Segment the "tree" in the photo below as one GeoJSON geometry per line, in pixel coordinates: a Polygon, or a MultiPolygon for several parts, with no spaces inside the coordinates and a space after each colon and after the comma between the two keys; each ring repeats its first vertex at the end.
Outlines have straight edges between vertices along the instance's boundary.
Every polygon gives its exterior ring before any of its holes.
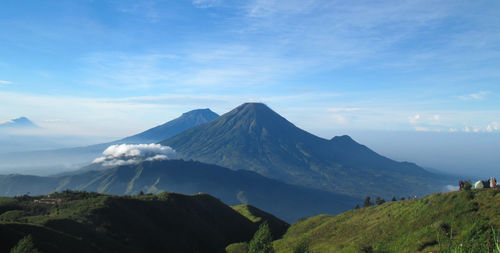
{"type": "Polygon", "coordinates": [[[397,201],[396,197],[394,196],[393,196],[391,201],[395,202],[396,201],[397,201]]]}
{"type": "Polygon", "coordinates": [[[355,209],[360,209],[360,208],[359,204],[356,204],[355,209]]]}
{"type": "Polygon", "coordinates": [[[272,237],[271,232],[269,226],[267,222],[263,222],[265,223],[262,223],[250,242],[249,245],[248,253],[274,253],[274,250],[272,244],[272,237]]]}
{"type": "Polygon", "coordinates": [[[370,196],[367,196],[364,201],[363,207],[368,207],[373,205],[373,201],[372,203],[371,200],[370,196]]]}
{"type": "Polygon", "coordinates": [[[378,205],[382,205],[381,204],[385,203],[385,200],[379,197],[376,197],[376,201],[374,202],[378,205]]]}
{"type": "Polygon", "coordinates": [[[472,187],[472,184],[470,180],[469,180],[465,182],[464,183],[464,189],[468,191],[470,191],[472,187]]]}
{"type": "Polygon", "coordinates": [[[41,252],[37,249],[35,247],[32,236],[30,235],[28,235],[20,240],[17,244],[16,246],[11,249],[10,253],[39,253],[41,252]]]}
{"type": "Polygon", "coordinates": [[[405,200],[405,197],[401,197],[401,200],[405,200]]]}

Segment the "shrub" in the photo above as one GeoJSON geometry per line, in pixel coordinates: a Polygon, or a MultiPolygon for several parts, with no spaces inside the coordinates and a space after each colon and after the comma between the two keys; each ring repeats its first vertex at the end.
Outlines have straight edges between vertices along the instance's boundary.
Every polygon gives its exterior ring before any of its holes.
{"type": "Polygon", "coordinates": [[[33,242],[33,239],[31,235],[28,235],[19,241],[16,246],[11,249],[10,253],[40,253],[40,251],[39,250],[35,248],[35,246],[33,242]]]}
{"type": "Polygon", "coordinates": [[[372,203],[371,200],[370,196],[367,196],[364,201],[363,207],[368,207],[373,205],[373,201],[372,203]]]}

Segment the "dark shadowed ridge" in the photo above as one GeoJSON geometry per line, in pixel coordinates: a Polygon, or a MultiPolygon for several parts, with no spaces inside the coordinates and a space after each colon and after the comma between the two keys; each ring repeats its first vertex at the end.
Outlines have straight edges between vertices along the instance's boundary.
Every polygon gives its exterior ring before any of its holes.
{"type": "Polygon", "coordinates": [[[8,252],[24,236],[31,234],[35,245],[41,252],[149,252],[224,252],[224,248],[231,243],[250,240],[258,226],[219,200],[206,194],[198,194],[189,196],[173,193],[163,193],[156,195],[130,196],[114,196],[83,192],[64,192],[51,194],[51,198],[61,200],[57,208],[50,204],[38,204],[34,201],[47,198],[47,196],[10,198],[0,198],[0,252],[8,252]]]}
{"type": "Polygon", "coordinates": [[[138,164],[113,167],[104,170],[84,171],[74,175],[53,177],[41,177],[17,175],[0,176],[0,196],[19,196],[27,193],[36,194],[46,194],[67,189],[122,195],[136,195],[142,191],[146,193],[158,193],[164,191],[191,194],[202,192],[207,193],[221,199],[225,203],[229,205],[250,204],[268,212],[272,213],[289,222],[293,222],[302,217],[306,217],[323,213],[332,213],[336,214],[352,208],[361,200],[352,197],[290,184],[267,178],[255,172],[243,170],[235,171],[215,165],[192,161],[174,160],[166,160],[162,161],[146,161],[138,164]]]}
{"type": "Polygon", "coordinates": [[[216,164],[233,169],[242,169],[255,171],[263,175],[282,180],[287,182],[360,197],[370,194],[375,194],[387,198],[394,195],[421,195],[430,193],[440,190],[441,184],[434,180],[435,175],[411,163],[397,162],[376,153],[365,146],[358,143],[348,136],[340,136],[327,140],[311,134],[297,127],[262,103],[246,103],[212,121],[200,126],[193,128],[160,143],[170,146],[185,158],[216,164]]]}

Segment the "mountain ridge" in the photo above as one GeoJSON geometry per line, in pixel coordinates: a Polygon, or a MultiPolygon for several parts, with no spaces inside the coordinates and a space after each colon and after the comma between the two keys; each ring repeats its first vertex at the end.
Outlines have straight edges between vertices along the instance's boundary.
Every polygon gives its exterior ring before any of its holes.
{"type": "Polygon", "coordinates": [[[360,199],[348,196],[285,183],[274,179],[267,178],[255,172],[244,170],[235,171],[220,166],[193,161],[175,160],[159,160],[157,161],[145,161],[141,163],[110,167],[106,169],[83,171],[78,174],[46,177],[15,175],[0,175],[0,195],[11,196],[17,196],[27,194],[46,194],[67,189],[122,195],[135,195],[141,193],[178,192],[184,194],[192,194],[200,192],[204,192],[217,197],[229,205],[250,204],[273,214],[291,223],[299,218],[324,213],[338,213],[352,208],[360,199]]]}
{"type": "Polygon", "coordinates": [[[423,195],[440,190],[435,188],[436,181],[432,178],[437,176],[412,163],[394,161],[378,154],[367,147],[356,142],[349,136],[334,137],[329,140],[321,138],[299,128],[262,103],[245,103],[212,121],[200,126],[192,128],[159,143],[172,147],[185,158],[216,164],[233,169],[241,169],[255,171],[263,175],[290,183],[361,197],[369,193],[374,193],[380,196],[388,198],[394,195],[423,195]]]}

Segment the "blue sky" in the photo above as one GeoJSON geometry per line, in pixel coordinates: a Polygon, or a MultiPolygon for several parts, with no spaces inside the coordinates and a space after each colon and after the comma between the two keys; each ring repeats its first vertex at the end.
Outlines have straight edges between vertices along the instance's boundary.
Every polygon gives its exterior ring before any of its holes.
{"type": "Polygon", "coordinates": [[[326,137],[352,130],[471,132],[500,132],[500,1],[329,1],[297,0],[279,1],[267,0],[245,1],[206,0],[182,1],[83,1],[43,1],[3,0],[0,9],[0,121],[23,116],[29,117],[47,130],[66,134],[119,137],[138,132],[169,120],[188,110],[208,107],[221,114],[244,102],[251,101],[264,102],[300,127],[326,137]]]}

